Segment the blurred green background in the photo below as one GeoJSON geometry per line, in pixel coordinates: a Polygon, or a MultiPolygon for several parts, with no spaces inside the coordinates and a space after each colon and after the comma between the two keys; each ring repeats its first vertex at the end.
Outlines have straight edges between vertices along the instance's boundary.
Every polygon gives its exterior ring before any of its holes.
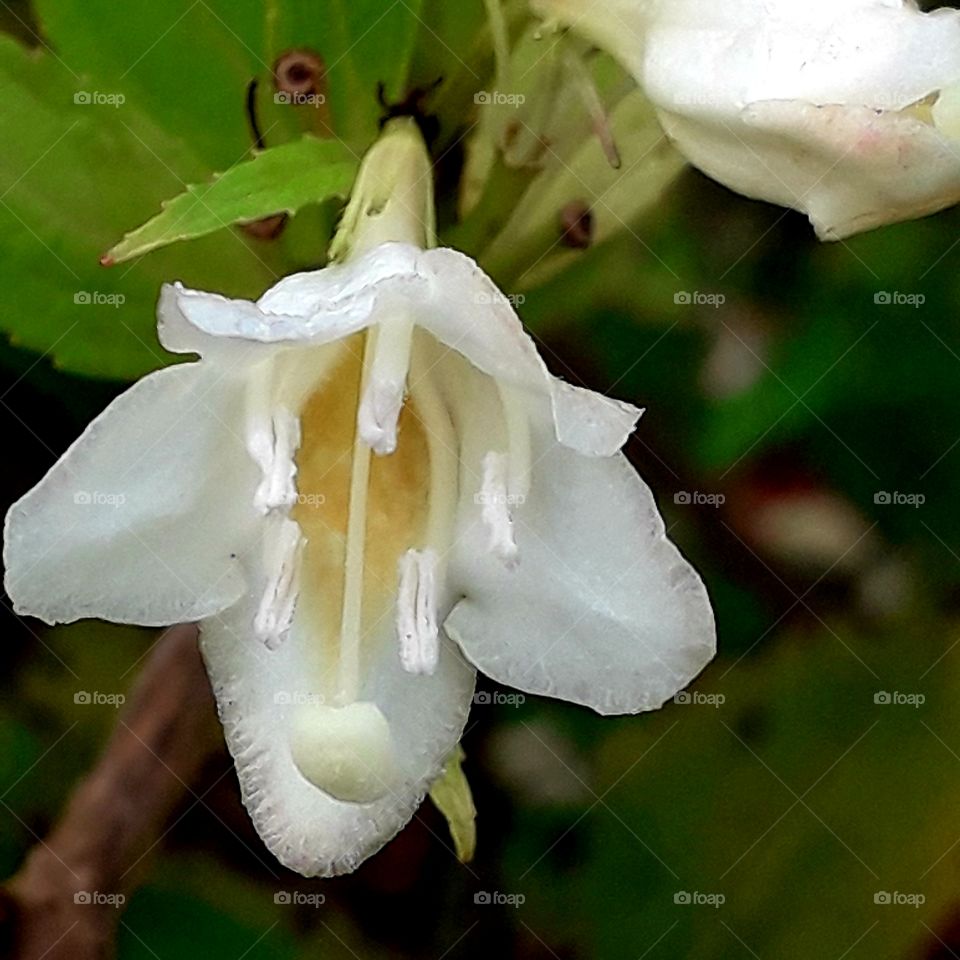
{"type": "MultiPolygon", "coordinates": [[[[468,957],[820,960],[960,957],[960,676],[960,416],[960,214],[955,210],[829,246],[818,244],[803,216],[739,198],[689,169],[634,211],[628,201],[649,187],[650,162],[616,124],[624,159],[613,200],[593,196],[594,210],[617,221],[590,250],[561,250],[554,267],[559,209],[531,224],[531,244],[477,243],[472,251],[517,300],[554,373],[648,408],[627,452],[655,491],[672,536],[703,575],[718,612],[720,655],[689,692],[655,715],[604,720],[578,707],[520,697],[484,684],[464,741],[478,813],[479,854],[468,866],[451,856],[443,818],[427,803],[407,830],[352,877],[310,882],[286,873],[265,852],[244,816],[225,756],[165,840],[121,922],[121,958],[468,957]],[[324,893],[318,907],[274,903],[284,889],[324,893]]],[[[120,9],[104,0],[0,4],[0,248],[5,295],[0,303],[4,505],[29,489],[90,420],[132,378],[167,362],[152,331],[158,283],[173,279],[234,295],[256,296],[277,275],[321,263],[338,201],[302,209],[276,240],[260,240],[232,227],[103,271],[97,257],[185,188],[249,157],[252,142],[243,107],[249,79],[261,78],[261,123],[268,145],[334,132],[360,152],[375,134],[385,101],[394,104],[442,79],[422,100],[438,162],[442,227],[456,237],[456,194],[477,117],[473,98],[494,69],[482,0],[258,2],[234,6],[222,0],[139,0],[120,9]],[[329,99],[324,111],[285,110],[269,97],[270,64],[292,46],[318,50],[328,65],[329,99]],[[75,104],[77,90],[125,95],[122,106],[75,104]],[[123,296],[121,306],[76,302],[79,292],[123,296]]],[[[0,868],[11,875],[94,760],[116,718],[113,707],[75,704],[76,690],[126,691],[151,633],[94,623],[49,630],[6,613],[4,695],[0,704],[0,868]]],[[[629,88],[600,63],[607,103],[617,104],[629,88]]],[[[507,6],[515,38],[525,30],[520,4],[507,6]]],[[[496,228],[518,199],[504,187],[496,228]]],[[[602,170],[599,146],[577,145],[602,170]]],[[[590,192],[583,172],[569,190],[590,192]]]]}

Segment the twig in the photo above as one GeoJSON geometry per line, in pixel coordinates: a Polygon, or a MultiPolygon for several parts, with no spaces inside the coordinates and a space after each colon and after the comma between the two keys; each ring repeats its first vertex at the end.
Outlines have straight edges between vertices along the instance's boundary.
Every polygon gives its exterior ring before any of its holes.
{"type": "Polygon", "coordinates": [[[156,846],[167,822],[210,758],[224,747],[212,697],[197,646],[196,627],[187,624],[169,629],[155,645],[99,762],[74,791],[63,814],[48,837],[29,852],[22,867],[0,894],[0,930],[6,955],[25,960],[87,960],[112,957],[121,908],[141,878],[151,850],[156,846]]]}

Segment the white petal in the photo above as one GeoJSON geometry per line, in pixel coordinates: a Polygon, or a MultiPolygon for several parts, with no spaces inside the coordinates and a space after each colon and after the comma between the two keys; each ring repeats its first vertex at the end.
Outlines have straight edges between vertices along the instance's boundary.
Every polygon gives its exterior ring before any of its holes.
{"type": "Polygon", "coordinates": [[[820,0],[799,4],[791,0],[739,0],[718,5],[705,0],[673,0],[642,21],[636,13],[629,16],[636,31],[632,40],[625,30],[615,51],[638,76],[652,100],[666,110],[678,104],[694,111],[735,110],[760,99],[803,100],[813,104],[844,104],[894,110],[910,105],[960,76],[960,14],[945,9],[922,15],[914,4],[893,0],[820,0]]]}
{"type": "Polygon", "coordinates": [[[393,290],[403,297],[405,288],[415,277],[416,248],[403,244],[384,244],[352,262],[284,277],[255,303],[185,288],[180,284],[164,285],[158,309],[160,341],[167,349],[177,353],[194,352],[206,355],[212,350],[229,350],[243,354],[255,351],[258,358],[264,354],[255,348],[263,344],[287,345],[308,341],[316,345],[337,341],[376,322],[375,311],[389,309],[393,290]]]}
{"type": "Polygon", "coordinates": [[[449,248],[421,251],[407,244],[385,243],[352,262],[285,278],[255,304],[173,286],[164,287],[159,307],[161,341],[169,350],[210,355],[212,351],[229,351],[232,364],[262,358],[264,344],[286,347],[307,341],[315,345],[328,343],[385,320],[407,315],[443,343],[467,357],[476,368],[510,385],[551,397],[558,438],[564,443],[588,455],[608,455],[621,447],[641,413],[635,407],[565,383],[551,376],[508,299],[470,258],[449,248]]]}
{"type": "Polygon", "coordinates": [[[923,216],[960,201],[960,141],[950,141],[935,128],[907,113],[891,112],[877,113],[874,109],[815,105],[795,102],[757,102],[744,112],[742,121],[750,127],[750,137],[764,137],[774,146],[779,178],[786,192],[782,202],[807,214],[821,240],[835,240],[892,222],[923,216]]]}
{"type": "Polygon", "coordinates": [[[692,163],[725,185],[748,196],[776,202],[808,213],[821,239],[835,239],[888,222],[925,215],[960,200],[960,143],[936,106],[931,114],[925,100],[948,97],[960,82],[960,11],[944,9],[922,14],[914,3],[901,0],[729,0],[721,4],[703,0],[639,3],[628,0],[606,0],[578,13],[572,0],[536,0],[541,12],[555,15],[609,49],[634,76],[657,108],[667,135],[692,163]]]}
{"type": "Polygon", "coordinates": [[[454,250],[439,248],[421,253],[419,264],[421,272],[430,279],[431,288],[427,308],[418,313],[416,321],[443,343],[462,354],[479,370],[501,381],[550,398],[557,437],[561,442],[587,455],[606,456],[620,448],[636,424],[641,412],[633,406],[563,382],[550,374],[509,300],[470,258],[454,250]]]}
{"type": "MultiPolygon", "coordinates": [[[[545,410],[532,425],[533,467],[529,496],[512,511],[519,558],[516,569],[507,569],[488,548],[488,533],[469,490],[465,491],[449,578],[464,596],[443,625],[475,666],[498,681],[523,690],[583,703],[604,714],[630,713],[658,707],[695,677],[715,652],[715,630],[712,612],[702,581],[667,538],[650,490],[621,454],[606,459],[582,456],[556,442],[545,410]]],[[[474,462],[487,441],[480,429],[467,433],[465,455],[474,462]]]]}
{"type": "MultiPolygon", "coordinates": [[[[258,831],[271,852],[289,868],[303,874],[327,876],[351,871],[388,841],[410,819],[460,737],[471,701],[475,674],[455,645],[441,634],[438,662],[432,676],[408,674],[400,662],[393,616],[383,618],[374,656],[363,674],[360,701],[377,706],[387,723],[392,744],[385,742],[374,710],[365,708],[373,717],[346,717],[343,724],[310,679],[316,671],[314,647],[325,639],[305,634],[304,618],[297,618],[284,644],[272,651],[253,637],[251,626],[258,597],[254,591],[247,600],[201,625],[201,642],[229,746],[236,763],[245,805],[258,831]],[[334,763],[337,738],[360,742],[370,764],[370,777],[391,777],[387,795],[372,802],[339,801],[311,784],[294,765],[290,744],[306,709],[314,749],[323,748],[334,763]],[[317,725],[327,713],[331,724],[330,736],[319,745],[317,725]]],[[[344,783],[344,790],[363,787],[355,773],[344,783]]],[[[343,763],[357,759],[343,756],[343,763]]]]}
{"type": "Polygon", "coordinates": [[[631,405],[608,397],[602,394],[566,383],[556,378],[551,378],[553,413],[557,438],[562,444],[587,456],[608,456],[622,447],[635,428],[638,420],[643,411],[631,405]]]}
{"type": "Polygon", "coordinates": [[[34,489],[12,506],[7,516],[5,541],[6,587],[17,611],[52,623],[92,617],[153,626],[188,621],[222,610],[243,593],[245,582],[236,555],[246,548],[258,519],[251,504],[259,476],[245,449],[236,414],[243,409],[243,388],[238,379],[202,364],[182,364],[151,373],[111,403],[34,489]]]}

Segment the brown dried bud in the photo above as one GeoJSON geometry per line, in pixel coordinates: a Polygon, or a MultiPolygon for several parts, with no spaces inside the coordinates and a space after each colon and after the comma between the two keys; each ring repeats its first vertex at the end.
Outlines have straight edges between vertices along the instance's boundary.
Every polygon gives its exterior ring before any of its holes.
{"type": "Polygon", "coordinates": [[[295,103],[300,98],[326,96],[326,68],[324,62],[315,52],[304,49],[294,49],[281,54],[275,62],[273,69],[273,78],[275,87],[278,92],[290,95],[295,103]]]}
{"type": "Polygon", "coordinates": [[[593,216],[589,207],[584,201],[576,200],[565,205],[560,213],[561,242],[566,246],[576,249],[586,249],[591,245],[593,238],[593,216]]]}
{"type": "Polygon", "coordinates": [[[289,216],[285,213],[275,215],[269,216],[259,220],[240,224],[241,229],[250,236],[263,240],[273,240],[283,231],[289,216]]]}

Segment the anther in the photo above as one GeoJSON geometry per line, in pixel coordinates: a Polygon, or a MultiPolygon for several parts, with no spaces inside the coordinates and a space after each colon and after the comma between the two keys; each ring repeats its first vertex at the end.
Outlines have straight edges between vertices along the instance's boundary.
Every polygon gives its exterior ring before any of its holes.
{"type": "Polygon", "coordinates": [[[437,573],[438,559],[434,550],[408,550],[399,560],[399,584],[396,619],[397,631],[400,647],[400,658],[405,671],[414,674],[433,674],[438,661],[439,647],[439,629],[437,621],[437,573]]]}

